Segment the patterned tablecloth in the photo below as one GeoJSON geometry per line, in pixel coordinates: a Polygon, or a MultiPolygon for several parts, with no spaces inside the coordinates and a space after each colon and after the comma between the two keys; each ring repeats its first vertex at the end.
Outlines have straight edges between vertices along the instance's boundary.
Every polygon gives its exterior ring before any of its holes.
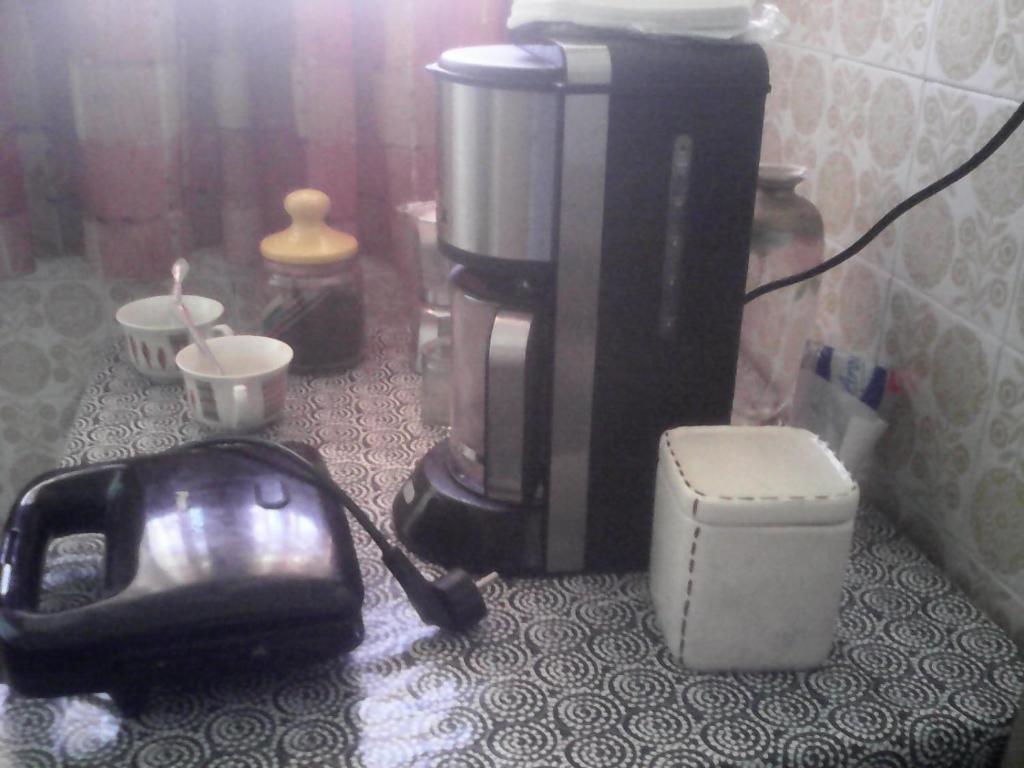
{"type": "MultiPolygon", "coordinates": [[[[355,533],[366,589],[366,640],[354,652],[329,664],[291,674],[260,673],[241,681],[210,680],[200,691],[159,690],[139,720],[122,720],[103,695],[43,701],[24,699],[0,687],[0,766],[129,765],[141,768],[266,768],[270,766],[573,766],[598,768],[716,766],[996,766],[1024,683],[1024,669],[1011,642],[930,563],[876,514],[864,510],[859,517],[834,654],[825,667],[806,674],[698,675],[681,670],[666,653],[656,630],[645,574],[580,576],[500,582],[487,592],[490,615],[467,636],[447,636],[421,624],[361,531],[355,533]]],[[[345,376],[291,378],[286,417],[270,435],[318,443],[332,473],[390,532],[389,505],[415,460],[442,435],[418,424],[418,376],[410,371],[396,279],[385,268],[368,264],[369,334],[366,362],[345,376]]],[[[169,448],[205,434],[185,417],[181,388],[148,384],[114,353],[84,397],[67,446],[67,463],[105,460],[169,448]]],[[[96,563],[89,541],[62,540],[46,587],[74,601],[76,584],[96,563]]]]}

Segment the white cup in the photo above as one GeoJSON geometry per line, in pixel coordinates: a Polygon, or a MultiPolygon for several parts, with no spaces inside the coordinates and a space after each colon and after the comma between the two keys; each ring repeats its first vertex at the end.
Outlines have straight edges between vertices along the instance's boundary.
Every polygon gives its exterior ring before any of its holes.
{"type": "Polygon", "coordinates": [[[197,421],[215,428],[243,431],[257,429],[279,418],[284,407],[288,368],[293,356],[293,349],[284,342],[265,336],[238,335],[208,339],[208,345],[225,372],[221,375],[194,343],[179,351],[175,359],[184,376],[187,403],[191,414],[197,421]]]}
{"type": "MultiPolygon", "coordinates": [[[[140,299],[124,305],[116,312],[116,319],[125,334],[128,357],[139,372],[154,380],[167,382],[181,379],[181,374],[174,363],[176,354],[189,344],[189,334],[173,308],[172,299],[168,294],[140,299]]],[[[183,295],[183,300],[198,330],[205,335],[229,335],[233,332],[229,326],[217,323],[224,313],[224,306],[216,300],[196,295],[183,295]]]]}

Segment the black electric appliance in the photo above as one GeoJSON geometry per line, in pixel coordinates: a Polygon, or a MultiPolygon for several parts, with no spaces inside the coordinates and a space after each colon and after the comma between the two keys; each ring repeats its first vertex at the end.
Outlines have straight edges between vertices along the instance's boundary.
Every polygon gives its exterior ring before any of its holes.
{"type": "Polygon", "coordinates": [[[658,437],[667,427],[727,422],[730,417],[768,73],[764,50],[752,44],[622,36],[598,40],[562,40],[450,50],[432,68],[439,91],[438,236],[442,253],[462,266],[452,276],[453,348],[451,434],[424,457],[392,505],[398,536],[416,553],[442,564],[513,573],[623,570],[644,567],[648,558],[658,437]]]}
{"type": "Polygon", "coordinates": [[[15,503],[4,528],[0,553],[0,649],[7,682],[21,694],[42,697],[107,691],[126,714],[138,713],[152,685],[167,681],[181,685],[258,665],[287,666],[334,657],[357,646],[363,638],[363,585],[345,513],[350,512],[382,550],[384,560],[425,622],[458,631],[472,626],[487,612],[478,590],[463,572],[450,572],[428,582],[399,549],[392,547],[351,498],[331,481],[314,449],[301,445],[279,445],[251,438],[216,438],[158,454],[50,472],[34,480],[15,503]],[[102,576],[93,602],[50,612],[40,599],[47,546],[57,537],[89,533],[105,536],[102,576]]]}

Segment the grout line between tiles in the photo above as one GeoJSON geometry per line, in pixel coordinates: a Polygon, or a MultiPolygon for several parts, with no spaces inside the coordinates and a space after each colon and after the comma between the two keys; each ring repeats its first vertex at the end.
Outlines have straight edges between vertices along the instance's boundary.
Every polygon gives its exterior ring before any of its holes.
{"type": "MultiPolygon", "coordinates": [[[[926,83],[932,83],[949,88],[1000,100],[1012,105],[1020,105],[1020,99],[992,90],[967,85],[945,78],[937,77],[930,75],[926,71],[918,73],[879,63],[856,58],[834,51],[830,51],[803,44],[785,41],[773,41],[772,44],[804,52],[809,52],[832,57],[847,63],[880,70],[909,78],[922,80],[926,83]]],[[[924,64],[927,69],[928,58],[924,64]]]]}
{"type": "Polygon", "coordinates": [[[866,67],[870,67],[911,78],[924,78],[924,74],[918,74],[914,72],[887,65],[855,58],[837,51],[829,51],[798,43],[784,42],[777,42],[776,44],[782,45],[806,52],[813,52],[824,55],[829,55],[848,63],[858,64],[866,67]]]}
{"type": "Polygon", "coordinates": [[[1022,262],[1017,279],[1017,284],[1011,299],[1011,309],[1001,342],[1019,355],[1024,355],[1024,253],[1022,253],[1022,262]],[[1016,319],[1021,326],[1020,341],[1010,339],[1012,324],[1016,319]]]}
{"type": "Polygon", "coordinates": [[[923,75],[922,78],[927,82],[972,94],[989,97],[1015,105],[1020,103],[1021,98],[1024,98],[1024,93],[1019,99],[996,91],[970,86],[945,78],[923,75]]]}
{"type": "Polygon", "coordinates": [[[991,330],[980,326],[977,322],[948,306],[937,298],[908,283],[905,278],[894,271],[893,278],[905,290],[915,296],[923,298],[941,310],[946,314],[950,315],[957,321],[968,326],[984,338],[991,340],[999,347],[1007,343],[1002,338],[991,330]]]}
{"type": "MultiPolygon", "coordinates": [[[[998,382],[998,376],[1005,351],[1005,345],[998,342],[988,385],[988,399],[985,408],[978,418],[981,419],[981,427],[978,431],[975,444],[971,448],[969,454],[972,458],[970,471],[966,481],[966,487],[968,491],[968,500],[972,497],[979,481],[983,467],[981,459],[982,447],[985,442],[991,422],[992,415],[997,410],[996,399],[996,390],[998,382]]],[[[970,501],[962,500],[960,512],[965,517],[969,515],[972,505],[970,501]]],[[[989,569],[985,567],[985,572],[989,574],[989,569]]]]}
{"type": "MultiPolygon", "coordinates": [[[[923,78],[918,86],[916,105],[916,112],[914,120],[914,131],[910,148],[910,161],[907,165],[903,189],[904,196],[914,194],[913,179],[913,172],[917,165],[917,148],[924,131],[924,124],[925,94],[928,87],[923,78]]],[[[890,265],[890,269],[895,275],[896,262],[894,258],[890,265]]],[[[903,217],[897,224],[901,226],[906,222],[903,217]]],[[[902,244],[902,237],[900,243],[902,244]]]]}
{"type": "Polygon", "coordinates": [[[879,331],[875,340],[875,344],[873,353],[876,366],[882,358],[882,354],[885,337],[885,331],[889,318],[892,293],[893,275],[890,271],[885,273],[886,277],[885,287],[883,293],[883,308],[879,320],[879,331]]]}
{"type": "Polygon", "coordinates": [[[937,35],[937,24],[938,6],[942,0],[935,0],[928,12],[927,17],[927,38],[924,50],[925,54],[923,70],[920,77],[927,82],[926,78],[933,51],[937,35]]]}
{"type": "Polygon", "coordinates": [[[1011,324],[1018,308],[1024,313],[1024,247],[1022,247],[1013,275],[1009,278],[1010,292],[1008,300],[1010,305],[1002,324],[997,337],[1002,345],[1011,346],[1009,339],[1011,324]]]}

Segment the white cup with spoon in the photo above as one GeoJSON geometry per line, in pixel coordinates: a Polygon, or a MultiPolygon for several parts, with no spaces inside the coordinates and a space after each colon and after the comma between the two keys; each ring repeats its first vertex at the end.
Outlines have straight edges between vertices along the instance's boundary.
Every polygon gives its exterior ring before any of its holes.
{"type": "Polygon", "coordinates": [[[294,353],[288,344],[268,336],[234,335],[206,340],[214,359],[204,354],[196,344],[191,344],[180,351],[174,359],[184,375],[186,398],[191,415],[198,421],[216,430],[245,431],[258,429],[278,419],[283,411],[287,386],[287,372],[294,353]],[[222,372],[217,370],[216,363],[222,368],[222,372]]]}
{"type": "MultiPolygon", "coordinates": [[[[181,380],[181,373],[175,365],[175,355],[189,343],[189,332],[176,310],[173,296],[161,295],[135,300],[118,308],[116,319],[124,334],[128,358],[139,372],[155,381],[170,382],[181,380]]],[[[196,295],[186,295],[181,297],[199,333],[206,335],[223,336],[232,334],[231,327],[217,322],[224,316],[224,306],[216,300],[196,295]]]]}

